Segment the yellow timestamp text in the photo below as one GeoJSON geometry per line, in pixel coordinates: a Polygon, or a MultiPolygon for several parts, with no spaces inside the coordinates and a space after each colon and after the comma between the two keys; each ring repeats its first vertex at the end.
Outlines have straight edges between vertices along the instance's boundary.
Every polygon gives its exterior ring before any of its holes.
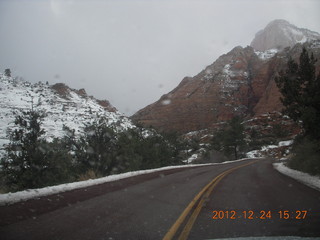
{"type": "Polygon", "coordinates": [[[256,211],[250,210],[239,211],[233,210],[216,210],[212,211],[212,219],[215,220],[229,219],[233,220],[238,219],[246,219],[250,220],[259,219],[265,220],[263,219],[285,219],[283,220],[292,219],[296,219],[301,220],[306,218],[307,216],[308,211],[306,210],[294,210],[296,211],[282,210],[275,211],[267,210],[256,211]]]}

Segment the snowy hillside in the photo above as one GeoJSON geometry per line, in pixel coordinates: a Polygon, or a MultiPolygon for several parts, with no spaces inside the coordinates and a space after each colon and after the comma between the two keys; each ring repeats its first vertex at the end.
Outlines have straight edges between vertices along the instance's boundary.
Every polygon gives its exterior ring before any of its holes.
{"type": "Polygon", "coordinates": [[[73,90],[63,84],[57,84],[52,86],[42,83],[32,84],[28,82],[5,76],[0,73],[0,149],[2,149],[4,143],[8,143],[7,132],[8,127],[11,128],[14,124],[15,115],[19,114],[20,111],[24,111],[31,110],[32,106],[36,110],[44,111],[46,115],[43,122],[43,127],[45,131],[45,136],[49,141],[56,137],[62,137],[64,134],[63,129],[63,125],[75,130],[77,134],[81,133],[85,124],[91,122],[99,116],[103,116],[108,120],[108,124],[115,125],[118,131],[134,127],[130,120],[124,116],[110,105],[107,101],[99,101],[92,97],[87,96],[84,90],[73,90]]]}

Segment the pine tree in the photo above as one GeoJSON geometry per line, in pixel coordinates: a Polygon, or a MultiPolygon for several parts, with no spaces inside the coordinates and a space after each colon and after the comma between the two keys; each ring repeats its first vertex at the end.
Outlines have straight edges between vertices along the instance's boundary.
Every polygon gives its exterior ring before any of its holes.
{"type": "Polygon", "coordinates": [[[139,128],[135,129],[129,129],[123,132],[119,133],[117,144],[118,147],[116,156],[118,165],[118,169],[123,172],[124,171],[131,171],[138,170],[143,168],[143,155],[141,154],[143,149],[143,138],[141,134],[141,132],[139,128]]]}
{"type": "Polygon", "coordinates": [[[5,148],[7,157],[2,159],[2,165],[8,185],[18,189],[31,188],[36,186],[36,179],[43,166],[41,162],[42,158],[42,153],[39,148],[41,140],[41,136],[45,133],[41,127],[41,123],[43,116],[41,113],[33,111],[27,111],[29,112],[24,112],[20,115],[16,116],[15,123],[16,127],[13,131],[9,133],[10,143],[5,148]]]}
{"type": "Polygon", "coordinates": [[[309,55],[306,49],[304,48],[300,56],[300,66],[291,59],[289,60],[287,69],[285,72],[281,72],[279,77],[275,79],[282,95],[281,101],[285,107],[284,113],[297,122],[302,121],[302,125],[306,135],[310,136],[315,139],[320,139],[320,124],[319,126],[320,118],[320,74],[316,78],[315,67],[315,61],[313,54],[309,55]]]}
{"type": "Polygon", "coordinates": [[[242,120],[240,117],[236,116],[229,121],[228,122],[225,128],[217,133],[213,139],[212,145],[215,150],[224,152],[227,156],[233,156],[234,160],[239,158],[239,151],[240,153],[242,146],[243,148],[245,144],[244,137],[245,137],[244,132],[244,128],[242,124],[242,120]]]}
{"type": "Polygon", "coordinates": [[[281,72],[276,81],[282,95],[281,101],[285,107],[284,112],[286,114],[298,123],[302,123],[302,125],[304,132],[295,139],[293,150],[294,155],[289,163],[289,167],[313,174],[320,174],[320,103],[320,71],[317,77],[316,76],[315,66],[316,60],[311,53],[310,57],[306,49],[303,49],[300,58],[299,64],[295,63],[292,59],[289,60],[287,69],[285,72],[281,72]]]}
{"type": "Polygon", "coordinates": [[[10,142],[5,148],[6,152],[5,156],[1,159],[1,167],[2,173],[5,179],[5,182],[9,189],[14,190],[20,190],[46,186],[66,182],[72,178],[72,159],[65,146],[65,144],[58,140],[48,143],[43,137],[45,132],[41,127],[44,114],[36,111],[30,111],[26,112],[23,112],[15,118],[15,128],[8,134],[10,138],[10,142]]]}
{"type": "Polygon", "coordinates": [[[117,163],[115,155],[116,143],[116,133],[113,128],[107,126],[107,119],[101,118],[86,126],[84,130],[85,135],[80,138],[76,146],[77,150],[78,160],[80,164],[81,171],[85,172],[89,170],[93,170],[97,176],[105,176],[111,173],[117,172],[117,163]]]}
{"type": "Polygon", "coordinates": [[[4,74],[6,77],[11,77],[11,70],[9,69],[5,69],[4,74]]]}

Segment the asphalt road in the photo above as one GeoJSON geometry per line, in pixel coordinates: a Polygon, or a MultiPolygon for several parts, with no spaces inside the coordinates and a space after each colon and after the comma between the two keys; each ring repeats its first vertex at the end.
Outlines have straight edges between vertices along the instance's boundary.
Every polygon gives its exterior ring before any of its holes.
{"type": "Polygon", "coordinates": [[[143,175],[87,188],[15,204],[10,206],[0,207],[0,239],[80,239],[140,239],[179,239],[203,239],[231,237],[264,236],[315,236],[320,237],[320,192],[316,191],[282,175],[272,168],[271,160],[261,160],[255,161],[251,160],[227,164],[184,169],[178,169],[143,175]],[[187,234],[183,236],[184,229],[188,229],[187,234]],[[253,163],[236,169],[235,167],[253,163]],[[214,211],[221,214],[216,216],[214,211]],[[229,169],[233,171],[225,172],[229,169]]]}

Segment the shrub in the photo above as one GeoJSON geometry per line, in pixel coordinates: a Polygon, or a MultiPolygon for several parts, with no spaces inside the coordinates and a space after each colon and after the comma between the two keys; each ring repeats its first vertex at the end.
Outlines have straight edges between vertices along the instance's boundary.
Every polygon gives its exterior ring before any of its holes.
{"type": "Polygon", "coordinates": [[[320,145],[318,141],[313,140],[308,137],[302,137],[295,142],[293,150],[294,154],[293,158],[288,162],[288,166],[294,169],[302,171],[309,173],[313,175],[320,175],[320,145]]]}

